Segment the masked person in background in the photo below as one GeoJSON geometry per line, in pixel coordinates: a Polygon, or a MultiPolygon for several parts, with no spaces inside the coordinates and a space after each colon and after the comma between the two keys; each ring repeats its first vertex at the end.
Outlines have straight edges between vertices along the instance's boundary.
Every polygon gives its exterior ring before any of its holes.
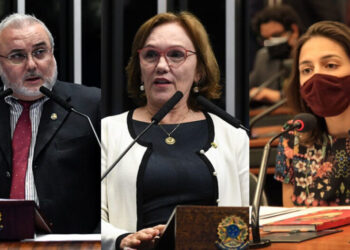
{"type": "Polygon", "coordinates": [[[107,117],[102,120],[102,142],[107,150],[102,155],[101,167],[103,171],[112,164],[121,153],[143,129],[150,124],[151,119],[164,104],[179,90],[185,95],[157,126],[153,126],[131,149],[102,183],[102,249],[122,249],[126,247],[138,249],[152,249],[155,239],[164,230],[164,226],[176,205],[248,206],[249,200],[249,141],[245,131],[233,127],[215,115],[204,111],[195,99],[198,94],[212,99],[220,95],[219,68],[210,44],[207,33],[198,19],[188,12],[175,13],[161,13],[151,18],[140,27],[135,36],[127,69],[129,94],[140,107],[119,115],[107,117]]]}
{"type": "Polygon", "coordinates": [[[277,157],[275,178],[283,183],[283,206],[316,206],[339,205],[350,205],[350,76],[350,29],[344,24],[332,21],[323,21],[313,24],[300,39],[296,46],[291,80],[286,91],[287,101],[296,113],[307,112],[314,114],[317,118],[317,127],[308,133],[291,132],[280,139],[277,157]]]}
{"type": "Polygon", "coordinates": [[[257,13],[252,22],[253,28],[257,35],[259,41],[264,47],[259,50],[256,55],[254,65],[249,77],[250,87],[250,96],[253,102],[252,106],[257,106],[265,104],[275,103],[281,99],[281,92],[283,88],[283,82],[287,75],[281,74],[267,86],[258,91],[258,88],[261,84],[280,72],[284,71],[288,74],[290,66],[291,49],[293,48],[301,32],[301,26],[299,18],[293,9],[288,6],[281,5],[273,7],[268,7],[257,13]]]}

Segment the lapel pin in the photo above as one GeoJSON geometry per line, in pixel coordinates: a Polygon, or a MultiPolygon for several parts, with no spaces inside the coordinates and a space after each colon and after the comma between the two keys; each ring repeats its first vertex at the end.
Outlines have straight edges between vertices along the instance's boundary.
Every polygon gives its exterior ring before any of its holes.
{"type": "Polygon", "coordinates": [[[51,120],[56,120],[57,118],[57,114],[56,113],[52,113],[51,116],[51,120]]]}

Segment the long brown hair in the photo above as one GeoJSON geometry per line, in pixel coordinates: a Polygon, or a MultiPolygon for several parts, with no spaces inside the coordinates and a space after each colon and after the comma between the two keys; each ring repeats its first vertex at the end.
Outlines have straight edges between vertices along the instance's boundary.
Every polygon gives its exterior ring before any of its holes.
{"type": "Polygon", "coordinates": [[[310,26],[304,35],[300,37],[293,52],[293,61],[292,72],[290,80],[285,89],[285,94],[287,98],[288,104],[296,113],[306,112],[314,114],[317,118],[318,123],[316,128],[305,137],[303,143],[307,144],[312,143],[322,143],[322,135],[327,131],[327,127],[324,118],[319,116],[315,115],[302,98],[300,94],[299,62],[300,52],[303,45],[309,40],[313,37],[320,36],[330,39],[336,42],[343,47],[345,51],[350,59],[350,28],[345,25],[345,24],[333,21],[321,21],[310,26]]]}
{"type": "MultiPolygon", "coordinates": [[[[143,48],[146,40],[155,27],[168,23],[178,23],[183,27],[194,45],[197,57],[197,71],[201,78],[199,84],[199,93],[204,96],[210,99],[216,99],[220,97],[221,91],[221,86],[219,85],[220,75],[220,71],[207,34],[204,27],[198,19],[192,14],[188,12],[173,13],[170,12],[158,14],[146,21],[138,30],[134,38],[131,54],[126,70],[128,79],[128,90],[129,96],[133,99],[135,103],[142,106],[146,104],[146,96],[140,91],[139,87],[141,83],[141,72],[139,58],[137,50],[143,48]]],[[[193,93],[191,92],[188,102],[189,107],[195,110],[200,108],[196,101],[193,93]]]]}

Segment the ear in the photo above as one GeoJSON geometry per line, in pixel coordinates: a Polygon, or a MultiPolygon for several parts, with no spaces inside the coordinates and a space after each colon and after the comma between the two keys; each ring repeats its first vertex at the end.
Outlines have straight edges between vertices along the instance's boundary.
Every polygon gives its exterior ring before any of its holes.
{"type": "Polygon", "coordinates": [[[291,24],[292,33],[290,37],[289,42],[291,46],[294,46],[300,35],[300,31],[298,27],[294,22],[293,24],[291,24]]]}
{"type": "Polygon", "coordinates": [[[194,82],[198,82],[197,83],[201,80],[201,75],[198,71],[197,69],[197,71],[194,78],[194,82]]]}

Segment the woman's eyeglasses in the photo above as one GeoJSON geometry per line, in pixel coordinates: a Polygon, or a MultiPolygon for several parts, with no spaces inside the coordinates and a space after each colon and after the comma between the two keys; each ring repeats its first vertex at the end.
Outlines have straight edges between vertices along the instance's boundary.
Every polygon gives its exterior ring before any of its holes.
{"type": "Polygon", "coordinates": [[[177,46],[178,47],[170,47],[164,50],[160,50],[152,47],[146,47],[138,50],[139,55],[140,57],[140,61],[143,65],[148,66],[154,66],[158,63],[161,56],[164,56],[169,66],[175,68],[179,67],[182,63],[184,63],[188,56],[190,56],[196,54],[196,52],[177,46]]]}

